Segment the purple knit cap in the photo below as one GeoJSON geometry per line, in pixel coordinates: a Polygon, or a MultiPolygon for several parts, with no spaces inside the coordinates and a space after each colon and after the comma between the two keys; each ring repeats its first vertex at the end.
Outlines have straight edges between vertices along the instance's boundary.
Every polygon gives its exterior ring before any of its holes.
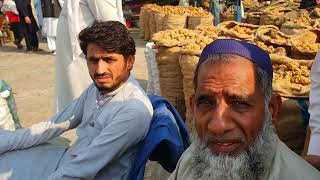
{"type": "Polygon", "coordinates": [[[261,67],[271,78],[272,80],[273,76],[273,69],[269,54],[268,53],[257,46],[253,44],[242,41],[231,39],[218,39],[207,45],[202,52],[197,66],[199,66],[204,62],[210,57],[217,54],[235,54],[243,57],[251,61],[261,67]]]}

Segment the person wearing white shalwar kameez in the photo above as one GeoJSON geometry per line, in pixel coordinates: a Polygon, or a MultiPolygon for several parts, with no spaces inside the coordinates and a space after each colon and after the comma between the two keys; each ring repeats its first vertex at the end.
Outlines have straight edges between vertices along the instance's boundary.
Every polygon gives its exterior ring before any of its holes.
{"type": "Polygon", "coordinates": [[[59,19],[58,24],[57,31],[55,71],[55,96],[56,112],[60,111],[68,105],[84,91],[92,81],[89,76],[84,56],[81,52],[78,42],[77,36],[80,31],[86,27],[92,25],[95,20],[102,21],[108,21],[113,20],[123,22],[122,5],[120,0],[65,0],[59,19]]]}
{"type": "Polygon", "coordinates": [[[43,10],[42,8],[42,10],[44,19],[43,18],[43,23],[42,32],[45,37],[46,35],[48,48],[50,52],[55,53],[56,49],[56,35],[58,20],[61,10],[62,4],[63,6],[63,1],[61,0],[43,0],[41,1],[43,10]]]}

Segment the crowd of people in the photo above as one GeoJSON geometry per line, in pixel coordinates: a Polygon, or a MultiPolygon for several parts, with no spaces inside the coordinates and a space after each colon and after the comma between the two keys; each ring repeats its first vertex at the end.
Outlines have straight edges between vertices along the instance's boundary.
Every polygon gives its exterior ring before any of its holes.
{"type": "MultiPolygon", "coordinates": [[[[49,51],[56,55],[55,66],[55,95],[56,114],[46,121],[12,131],[0,130],[0,179],[131,179],[137,156],[144,144],[150,145],[145,139],[149,136],[154,117],[159,114],[175,123],[171,126],[164,124],[157,126],[157,132],[163,132],[161,128],[169,128],[164,132],[178,131],[177,140],[168,145],[167,141],[161,143],[162,150],[167,146],[171,148],[178,146],[182,137],[189,137],[183,132],[184,126],[175,121],[180,118],[171,114],[164,116],[162,111],[156,112],[150,97],[143,90],[131,72],[135,62],[136,47],[124,20],[130,13],[129,8],[123,13],[121,0],[41,0],[43,21],[42,28],[47,40],[49,51]],[[63,143],[57,138],[63,133],[76,128],[78,139],[70,146],[63,143]]],[[[278,138],[274,126],[278,119],[281,106],[281,97],[272,91],[273,69],[269,54],[257,46],[243,41],[231,39],[219,39],[207,45],[202,52],[193,77],[194,93],[190,98],[190,107],[193,118],[192,139],[188,141],[183,153],[172,151],[157,152],[164,158],[180,157],[179,161],[173,159],[174,165],[170,180],[214,179],[227,180],[270,180],[320,180],[320,79],[320,52],[316,57],[311,72],[310,115],[311,138],[308,155],[303,158],[293,152],[278,138]]],[[[21,41],[25,38],[27,53],[39,51],[38,32],[40,28],[30,0],[0,0],[2,16],[6,15],[15,38],[14,43],[19,48],[23,48],[21,41]]],[[[311,7],[302,0],[301,8],[311,7]]],[[[219,6],[219,1],[212,1],[213,7],[219,6]]],[[[165,162],[161,161],[161,166],[166,166],[165,162]]],[[[180,3],[186,6],[186,1],[180,3]]],[[[219,13],[219,7],[214,12],[219,13]]],[[[163,102],[162,106],[169,107],[163,102]]],[[[317,1],[312,6],[317,5],[317,1]]]]}

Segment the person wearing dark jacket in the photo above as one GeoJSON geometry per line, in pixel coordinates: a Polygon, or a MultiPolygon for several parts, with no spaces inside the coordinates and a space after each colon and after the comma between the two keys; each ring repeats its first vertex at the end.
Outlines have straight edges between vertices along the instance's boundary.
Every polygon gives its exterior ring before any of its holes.
{"type": "Polygon", "coordinates": [[[17,0],[15,1],[17,9],[18,10],[21,23],[21,29],[23,32],[25,38],[27,49],[27,53],[28,53],[40,50],[39,49],[39,44],[38,40],[37,33],[39,30],[39,28],[34,17],[32,13],[32,9],[30,0],[17,0]]]}

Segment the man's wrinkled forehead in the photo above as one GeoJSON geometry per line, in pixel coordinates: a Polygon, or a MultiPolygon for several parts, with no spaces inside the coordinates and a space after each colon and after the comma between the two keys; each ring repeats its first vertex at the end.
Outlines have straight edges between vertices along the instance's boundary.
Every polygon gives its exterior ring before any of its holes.
{"type": "Polygon", "coordinates": [[[242,41],[231,39],[218,39],[206,46],[201,54],[199,61],[197,65],[198,67],[208,59],[213,56],[215,55],[224,54],[234,54],[243,57],[248,60],[256,64],[262,68],[268,74],[271,79],[273,78],[273,70],[272,65],[269,54],[260,48],[253,44],[252,44],[242,41]]]}

